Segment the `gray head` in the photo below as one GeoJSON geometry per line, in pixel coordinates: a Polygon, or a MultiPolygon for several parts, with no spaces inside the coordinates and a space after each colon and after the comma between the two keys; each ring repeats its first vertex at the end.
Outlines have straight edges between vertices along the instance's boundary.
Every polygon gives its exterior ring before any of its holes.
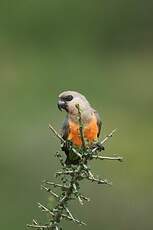
{"type": "Polygon", "coordinates": [[[76,107],[77,104],[79,104],[81,110],[84,111],[89,109],[90,107],[90,105],[86,98],[81,94],[75,91],[65,91],[61,93],[60,92],[58,103],[58,107],[61,111],[63,109],[67,111],[68,113],[73,114],[77,114],[78,112],[77,108],[76,107]]]}

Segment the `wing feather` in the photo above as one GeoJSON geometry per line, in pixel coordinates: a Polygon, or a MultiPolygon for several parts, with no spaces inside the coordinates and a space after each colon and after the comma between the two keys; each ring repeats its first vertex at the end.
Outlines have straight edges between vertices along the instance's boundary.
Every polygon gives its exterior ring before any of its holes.
{"type": "Polygon", "coordinates": [[[68,116],[66,116],[64,121],[63,124],[61,132],[61,134],[64,140],[67,140],[69,133],[70,130],[68,120],[68,116]]]}
{"type": "Polygon", "coordinates": [[[102,123],[99,115],[97,111],[94,112],[97,120],[98,132],[97,137],[99,137],[101,130],[102,123]]]}

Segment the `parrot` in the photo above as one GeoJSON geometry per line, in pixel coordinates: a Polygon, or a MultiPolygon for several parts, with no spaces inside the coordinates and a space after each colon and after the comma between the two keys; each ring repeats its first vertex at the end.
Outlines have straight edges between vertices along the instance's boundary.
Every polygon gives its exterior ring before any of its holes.
{"type": "Polygon", "coordinates": [[[59,94],[58,98],[58,102],[57,104],[60,111],[65,110],[66,112],[66,116],[61,129],[61,135],[64,140],[65,140],[65,144],[62,146],[62,150],[66,153],[67,158],[65,162],[67,164],[78,164],[78,157],[74,156],[73,151],[69,151],[68,143],[70,143],[76,148],[80,149],[82,146],[82,141],[80,133],[80,126],[78,118],[78,109],[76,105],[80,105],[79,106],[81,113],[81,119],[83,127],[82,131],[85,142],[88,148],[93,147],[95,147],[94,143],[97,143],[97,146],[103,150],[104,148],[103,146],[99,146],[98,144],[98,140],[101,130],[102,123],[100,117],[98,113],[90,104],[86,97],[80,93],[75,91],[71,91],[69,90],[63,92],[59,94]]]}

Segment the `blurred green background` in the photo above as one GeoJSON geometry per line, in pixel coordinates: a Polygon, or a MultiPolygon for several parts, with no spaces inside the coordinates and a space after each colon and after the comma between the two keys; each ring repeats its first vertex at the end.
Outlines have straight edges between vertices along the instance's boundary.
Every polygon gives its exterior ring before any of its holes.
{"type": "Polygon", "coordinates": [[[59,112],[56,105],[58,94],[65,89],[77,90],[86,95],[90,102],[99,112],[102,118],[103,124],[102,137],[117,127],[118,131],[106,147],[106,154],[120,153],[125,159],[124,163],[114,162],[93,162],[91,166],[96,173],[113,181],[113,187],[102,186],[86,183],[82,183],[82,191],[91,198],[91,202],[83,207],[73,203],[72,210],[75,215],[88,223],[87,227],[76,226],[71,223],[64,223],[65,229],[79,229],[136,230],[153,229],[152,215],[153,211],[153,143],[152,139],[153,127],[153,12],[153,2],[141,0],[79,1],[44,0],[46,1],[33,0],[19,1],[15,0],[11,1],[0,1],[0,134],[0,202],[1,206],[0,213],[0,229],[6,229],[18,230],[25,229],[26,223],[31,223],[33,217],[43,218],[38,209],[36,202],[40,202],[44,204],[48,202],[48,195],[40,190],[40,183],[45,178],[52,180],[56,170],[59,166],[54,154],[59,148],[59,142],[53,135],[49,135],[48,125],[50,121],[59,131],[65,114],[59,112]]]}

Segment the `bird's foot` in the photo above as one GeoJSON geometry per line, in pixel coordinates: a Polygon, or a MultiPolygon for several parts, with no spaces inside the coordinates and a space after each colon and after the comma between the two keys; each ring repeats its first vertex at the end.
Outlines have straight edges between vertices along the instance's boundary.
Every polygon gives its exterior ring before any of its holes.
{"type": "Polygon", "coordinates": [[[65,153],[69,152],[72,148],[72,142],[68,140],[66,141],[64,142],[66,143],[61,144],[61,150],[64,151],[65,151],[65,153]]]}
{"type": "Polygon", "coordinates": [[[91,149],[95,149],[96,147],[96,150],[100,151],[105,150],[104,146],[99,142],[94,143],[91,147],[91,149]]]}

